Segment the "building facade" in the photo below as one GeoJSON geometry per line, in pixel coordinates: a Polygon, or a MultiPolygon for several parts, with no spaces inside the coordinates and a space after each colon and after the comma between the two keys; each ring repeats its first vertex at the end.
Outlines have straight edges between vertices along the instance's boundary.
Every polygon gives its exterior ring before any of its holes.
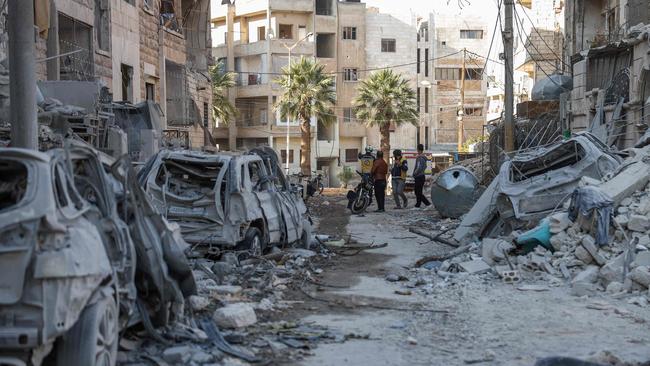
{"type": "Polygon", "coordinates": [[[643,0],[617,0],[597,1],[571,0],[566,2],[565,20],[566,27],[565,62],[573,77],[573,89],[571,93],[567,112],[570,128],[574,131],[590,130],[595,132],[609,145],[621,148],[633,146],[649,126],[650,120],[650,29],[650,2],[643,0]]]}
{"type": "MultiPolygon", "coordinates": [[[[36,72],[38,80],[63,80],[96,81],[107,88],[113,100],[134,103],[151,100],[159,104],[163,112],[163,130],[183,131],[189,138],[191,147],[200,148],[211,139],[204,128],[211,124],[210,103],[212,97],[208,68],[211,63],[210,52],[209,14],[210,0],[36,0],[35,17],[38,34],[35,39],[36,72]]],[[[5,58],[6,45],[0,45],[0,57],[5,58]]],[[[6,36],[0,42],[6,43],[6,36]]]]}

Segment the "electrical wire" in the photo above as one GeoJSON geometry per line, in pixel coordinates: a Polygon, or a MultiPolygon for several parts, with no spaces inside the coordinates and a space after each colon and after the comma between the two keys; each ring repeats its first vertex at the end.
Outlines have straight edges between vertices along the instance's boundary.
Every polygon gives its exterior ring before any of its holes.
{"type": "Polygon", "coordinates": [[[536,27],[535,24],[531,18],[527,13],[523,7],[523,4],[521,10],[531,23],[531,26],[535,32],[536,32],[543,42],[547,47],[560,62],[566,67],[571,68],[571,65],[566,64],[562,59],[562,57],[558,55],[552,47],[548,44],[544,38],[539,32],[536,27]]]}

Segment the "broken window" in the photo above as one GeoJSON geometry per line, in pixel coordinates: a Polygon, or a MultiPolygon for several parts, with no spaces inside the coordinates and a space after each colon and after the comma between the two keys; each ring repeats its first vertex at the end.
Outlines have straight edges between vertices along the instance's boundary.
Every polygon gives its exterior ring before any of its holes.
{"type": "Polygon", "coordinates": [[[348,163],[357,162],[358,160],[359,150],[357,149],[346,149],[345,152],[345,162],[348,163]]]}
{"type": "Polygon", "coordinates": [[[467,116],[482,116],[483,114],[483,108],[479,107],[468,107],[464,108],[464,114],[467,116]]]}
{"type": "Polygon", "coordinates": [[[358,81],[358,69],[356,68],[345,68],[343,69],[344,77],[344,81],[358,81]]]}
{"type": "Polygon", "coordinates": [[[282,39],[293,39],[292,30],[292,25],[290,24],[279,24],[279,38],[282,39]]]}
{"type": "Polygon", "coordinates": [[[129,66],[130,65],[121,64],[121,68],[122,90],[122,100],[124,101],[133,102],[133,67],[129,66]]]}
{"type": "Polygon", "coordinates": [[[95,0],[95,32],[97,45],[98,49],[105,51],[110,51],[111,40],[110,27],[110,13],[109,0],[95,0]]]}
{"type": "Polygon", "coordinates": [[[343,39],[346,40],[356,40],[357,38],[357,28],[355,27],[343,27],[343,39]]]}
{"type": "Polygon", "coordinates": [[[252,162],[248,164],[249,174],[253,190],[258,191],[264,191],[269,189],[269,181],[264,170],[261,162],[252,162]]]}
{"type": "Polygon", "coordinates": [[[396,40],[394,39],[381,39],[381,52],[389,52],[393,53],[396,52],[396,40]]]}
{"type": "Polygon", "coordinates": [[[168,29],[176,32],[181,33],[181,25],[179,19],[177,15],[177,10],[175,7],[174,0],[161,0],[160,7],[160,12],[161,22],[164,27],[168,29]]]}
{"type": "Polygon", "coordinates": [[[463,39],[482,39],[483,37],[483,30],[460,30],[460,38],[463,39]]]}
{"type": "Polygon", "coordinates": [[[27,189],[28,175],[27,167],[21,163],[9,160],[0,160],[0,212],[1,212],[14,207],[21,203],[25,195],[27,189]]]}
{"type": "Polygon", "coordinates": [[[92,27],[66,15],[59,13],[59,54],[66,55],[61,57],[60,68],[60,80],[73,80],[90,81],[94,80],[93,41],[93,36],[92,27]]]}
{"type": "Polygon", "coordinates": [[[316,37],[316,56],[322,58],[334,58],[336,51],[336,40],[334,34],[327,34],[319,33],[316,37]]]}

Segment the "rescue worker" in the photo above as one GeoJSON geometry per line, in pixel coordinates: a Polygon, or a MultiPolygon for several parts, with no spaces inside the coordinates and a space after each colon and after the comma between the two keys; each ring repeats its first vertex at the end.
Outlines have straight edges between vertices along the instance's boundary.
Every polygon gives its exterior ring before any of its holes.
{"type": "Polygon", "coordinates": [[[374,161],[373,166],[371,172],[374,182],[374,190],[375,196],[377,203],[378,208],[376,212],[385,212],[385,192],[387,184],[386,180],[388,173],[388,166],[383,157],[383,151],[377,151],[377,157],[374,161]]]}
{"type": "Polygon", "coordinates": [[[375,157],[373,154],[373,147],[369,146],[365,148],[365,153],[363,154],[359,154],[358,159],[359,157],[361,168],[361,172],[363,175],[370,176],[372,169],[374,163],[375,157]]]}
{"type": "Polygon", "coordinates": [[[393,163],[391,169],[392,183],[393,195],[396,205],[396,209],[406,208],[408,204],[408,201],[404,191],[406,183],[406,179],[408,168],[407,160],[402,155],[401,150],[397,149],[393,151],[393,163]],[[400,200],[400,197],[403,201],[403,206],[400,200]]]}

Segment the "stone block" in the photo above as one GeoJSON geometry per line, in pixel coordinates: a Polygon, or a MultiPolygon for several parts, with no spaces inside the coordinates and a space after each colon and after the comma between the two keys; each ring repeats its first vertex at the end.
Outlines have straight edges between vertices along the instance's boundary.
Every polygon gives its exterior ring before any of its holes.
{"type": "Polygon", "coordinates": [[[584,247],[594,260],[597,264],[601,266],[605,264],[606,262],[605,258],[601,256],[598,252],[598,248],[595,243],[595,241],[591,236],[587,235],[583,239],[581,243],[583,247],[584,247]]]}
{"type": "Polygon", "coordinates": [[[573,278],[572,283],[582,282],[591,283],[596,283],[598,279],[599,271],[599,266],[589,265],[584,270],[580,272],[573,278]]]}
{"type": "Polygon", "coordinates": [[[582,245],[578,245],[576,248],[574,253],[575,257],[586,264],[588,264],[592,263],[593,259],[591,255],[589,253],[582,245]]]}
{"type": "Polygon", "coordinates": [[[611,260],[602,267],[599,272],[600,277],[606,285],[612,282],[619,282],[623,280],[623,274],[624,254],[622,254],[611,260]]]}
{"type": "Polygon", "coordinates": [[[647,232],[650,228],[650,219],[642,215],[634,214],[629,217],[628,225],[627,226],[629,230],[633,231],[642,232],[647,232]]]}
{"type": "Polygon", "coordinates": [[[635,267],[630,273],[629,276],[631,280],[639,284],[645,288],[650,287],[650,268],[645,266],[635,267]]]}
{"type": "Polygon", "coordinates": [[[191,359],[194,352],[193,348],[189,346],[177,346],[168,348],[163,351],[162,358],[167,362],[174,365],[181,364],[187,364],[190,359],[191,359]]]}
{"type": "Polygon", "coordinates": [[[642,251],[638,253],[637,253],[634,259],[634,262],[635,266],[645,266],[650,267],[650,251],[642,251]]]}
{"type": "Polygon", "coordinates": [[[470,274],[479,274],[488,272],[492,268],[482,259],[477,259],[475,260],[459,263],[459,266],[466,272],[470,274]]]}
{"type": "Polygon", "coordinates": [[[237,303],[235,304],[230,304],[215,311],[213,315],[213,319],[218,326],[225,328],[240,328],[252,325],[258,321],[253,307],[247,304],[241,303],[237,303]]]}

